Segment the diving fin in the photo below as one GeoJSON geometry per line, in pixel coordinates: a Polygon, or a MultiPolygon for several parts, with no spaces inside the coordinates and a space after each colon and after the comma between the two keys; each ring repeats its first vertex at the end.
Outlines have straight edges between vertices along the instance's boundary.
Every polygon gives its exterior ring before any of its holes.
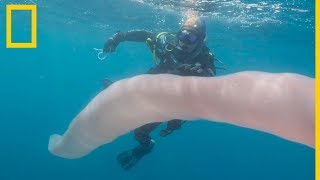
{"type": "Polygon", "coordinates": [[[156,143],[152,140],[151,140],[149,145],[147,146],[143,146],[139,145],[139,146],[131,150],[128,150],[123,152],[117,156],[117,160],[121,166],[124,170],[128,170],[136,165],[140,159],[151,152],[155,144],[156,143]]]}
{"type": "Polygon", "coordinates": [[[136,164],[140,159],[133,155],[133,150],[130,150],[123,152],[117,156],[117,160],[121,166],[124,170],[128,170],[136,165],[136,164]]]}
{"type": "Polygon", "coordinates": [[[106,89],[107,88],[112,84],[114,84],[112,83],[114,82],[109,79],[105,78],[104,80],[103,78],[102,85],[103,83],[103,88],[106,89]]]}

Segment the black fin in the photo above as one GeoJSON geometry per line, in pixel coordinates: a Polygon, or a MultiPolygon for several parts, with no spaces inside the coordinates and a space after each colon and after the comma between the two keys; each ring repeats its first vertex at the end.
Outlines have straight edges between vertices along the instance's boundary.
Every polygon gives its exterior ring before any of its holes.
{"type": "Polygon", "coordinates": [[[155,143],[153,142],[155,141],[150,141],[150,144],[147,146],[142,146],[140,145],[131,150],[128,150],[123,152],[117,156],[117,160],[121,166],[124,170],[128,170],[135,166],[139,161],[141,159],[146,155],[150,153],[151,153],[152,150],[155,143]]]}
{"type": "Polygon", "coordinates": [[[136,164],[140,159],[139,159],[133,155],[133,154],[132,150],[128,150],[130,151],[126,151],[122,153],[117,156],[117,159],[119,163],[124,170],[128,170],[135,166],[136,164]]]}

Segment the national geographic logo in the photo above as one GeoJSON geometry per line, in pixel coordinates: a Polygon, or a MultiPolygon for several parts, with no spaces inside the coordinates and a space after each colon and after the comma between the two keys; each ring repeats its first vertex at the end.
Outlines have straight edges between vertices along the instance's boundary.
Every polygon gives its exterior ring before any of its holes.
{"type": "Polygon", "coordinates": [[[6,47],[9,48],[36,48],[37,46],[37,10],[36,5],[7,5],[6,8],[6,47]],[[12,42],[12,13],[14,13],[14,11],[31,11],[31,42],[12,42]]]}

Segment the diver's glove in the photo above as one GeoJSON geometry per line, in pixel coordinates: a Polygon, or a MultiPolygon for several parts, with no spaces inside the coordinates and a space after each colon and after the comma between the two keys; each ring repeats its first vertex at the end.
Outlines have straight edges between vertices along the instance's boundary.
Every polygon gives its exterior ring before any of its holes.
{"type": "Polygon", "coordinates": [[[119,31],[115,34],[105,42],[103,50],[104,53],[109,53],[114,52],[117,47],[118,46],[120,42],[124,41],[125,35],[125,33],[119,31]]]}
{"type": "Polygon", "coordinates": [[[197,62],[198,63],[192,64],[183,64],[179,66],[179,69],[185,71],[193,73],[200,74],[204,72],[204,71],[201,64],[197,62]]]}

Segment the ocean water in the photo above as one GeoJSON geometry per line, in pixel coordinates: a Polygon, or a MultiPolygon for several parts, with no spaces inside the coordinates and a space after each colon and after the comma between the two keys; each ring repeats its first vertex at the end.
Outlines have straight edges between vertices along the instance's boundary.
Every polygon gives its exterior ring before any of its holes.
{"type": "MultiPolygon", "coordinates": [[[[143,158],[131,171],[123,171],[116,161],[117,154],[136,145],[131,132],[102,147],[85,157],[74,160],[63,159],[50,154],[47,149],[49,136],[53,133],[63,133],[72,119],[101,89],[101,80],[106,77],[116,80],[142,74],[153,66],[152,56],[144,43],[127,42],[120,45],[115,53],[108,55],[106,60],[100,61],[94,48],[102,48],[105,40],[119,30],[124,31],[135,29],[144,29],[156,32],[177,30],[184,11],[191,8],[201,13],[206,19],[208,36],[207,45],[215,54],[228,67],[228,71],[219,71],[218,76],[246,70],[252,70],[274,72],[292,72],[315,77],[314,48],[314,0],[276,0],[270,1],[240,0],[189,1],[131,0],[95,0],[91,1],[75,0],[62,1],[56,0],[23,0],[6,1],[0,0],[0,169],[0,180],[41,179],[70,179],[87,180],[123,179],[138,180],[144,179],[161,180],[165,179],[204,180],[231,180],[235,179],[248,180],[262,179],[267,180],[309,180],[314,179],[314,149],[261,132],[225,124],[196,121],[185,124],[182,129],[165,138],[160,138],[158,134],[162,126],[151,134],[156,143],[153,153],[143,158]],[[5,4],[37,4],[38,45],[36,49],[5,49],[5,4]]],[[[13,12],[13,42],[30,41],[30,12],[13,12]]]]}

